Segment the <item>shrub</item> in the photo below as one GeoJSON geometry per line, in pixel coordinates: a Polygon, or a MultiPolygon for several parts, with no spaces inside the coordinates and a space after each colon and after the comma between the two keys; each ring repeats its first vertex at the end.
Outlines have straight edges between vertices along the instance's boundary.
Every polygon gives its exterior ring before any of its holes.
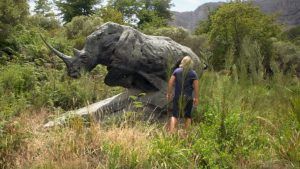
{"type": "Polygon", "coordinates": [[[29,103],[26,98],[35,87],[37,82],[35,77],[34,68],[28,64],[23,66],[15,64],[11,64],[1,68],[0,83],[0,141],[0,166],[6,168],[13,168],[16,162],[15,161],[16,156],[24,145],[24,140],[27,136],[26,137],[26,132],[22,130],[22,125],[14,118],[26,109],[29,103]]]}
{"type": "Polygon", "coordinates": [[[203,58],[205,62],[208,63],[210,59],[210,55],[208,36],[204,34],[202,35],[193,35],[186,30],[182,29],[183,28],[169,27],[161,27],[163,28],[153,29],[143,29],[142,31],[146,34],[148,34],[158,36],[165,36],[170,38],[176,42],[180,44],[184,45],[192,49],[192,51],[196,53],[202,60],[203,58]]]}
{"type": "Polygon", "coordinates": [[[17,95],[21,95],[22,94],[30,91],[34,89],[36,84],[37,80],[35,76],[35,72],[36,70],[30,65],[25,65],[23,66],[15,64],[12,64],[2,68],[2,72],[0,78],[0,86],[5,93],[13,93],[17,95]]]}
{"type": "Polygon", "coordinates": [[[239,57],[241,57],[242,42],[245,37],[249,37],[252,41],[255,40],[259,46],[261,50],[264,61],[264,65],[268,72],[270,69],[270,62],[272,54],[271,50],[272,48],[270,38],[278,36],[280,32],[279,26],[274,22],[274,18],[266,15],[261,12],[258,8],[249,3],[237,2],[232,2],[223,5],[214,13],[210,16],[211,22],[209,34],[212,45],[214,69],[216,70],[220,70],[224,69],[225,65],[225,61],[224,56],[231,51],[233,56],[233,63],[236,64],[239,57]]]}
{"type": "Polygon", "coordinates": [[[74,40],[76,45],[74,47],[79,49],[83,48],[83,45],[85,41],[85,38],[94,31],[95,31],[97,27],[102,25],[103,24],[103,20],[99,17],[95,15],[94,15],[90,17],[84,16],[77,16],[73,18],[71,22],[67,23],[65,26],[65,33],[68,39],[70,39],[74,40]]]}
{"type": "Polygon", "coordinates": [[[300,76],[300,57],[299,59],[300,53],[300,47],[298,47],[292,43],[290,42],[278,41],[274,43],[274,58],[279,67],[280,72],[281,71],[286,75],[291,74],[300,76]]]}
{"type": "Polygon", "coordinates": [[[54,16],[50,17],[44,17],[46,16],[35,14],[37,15],[34,15],[28,18],[28,23],[32,28],[32,26],[39,27],[40,27],[48,31],[52,31],[56,29],[59,29],[60,28],[60,24],[58,20],[57,19],[56,20],[54,16]]]}
{"type": "Polygon", "coordinates": [[[23,126],[16,121],[12,121],[9,123],[7,123],[3,125],[0,123],[0,164],[1,168],[14,168],[16,164],[16,160],[15,162],[17,156],[25,145],[25,138],[27,138],[27,134],[26,133],[22,128],[23,126]]]}
{"type": "Polygon", "coordinates": [[[298,38],[299,40],[300,34],[300,26],[297,26],[293,27],[289,29],[282,33],[282,37],[291,41],[296,42],[297,40],[298,38]]]}
{"type": "Polygon", "coordinates": [[[184,140],[181,140],[175,136],[176,137],[170,137],[158,136],[157,138],[153,140],[150,155],[151,159],[152,167],[159,168],[181,168],[181,166],[187,166],[185,167],[191,166],[190,159],[190,157],[191,153],[189,149],[185,148],[184,147],[184,140]]]}

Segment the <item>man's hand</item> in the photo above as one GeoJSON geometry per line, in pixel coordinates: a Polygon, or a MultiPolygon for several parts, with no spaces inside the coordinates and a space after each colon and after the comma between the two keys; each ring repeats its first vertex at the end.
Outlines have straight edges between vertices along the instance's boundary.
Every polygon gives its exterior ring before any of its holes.
{"type": "Polygon", "coordinates": [[[193,104],[194,106],[198,106],[199,103],[199,99],[198,98],[194,98],[193,100],[193,104]]]}
{"type": "Polygon", "coordinates": [[[198,97],[199,99],[199,84],[198,80],[194,80],[193,83],[194,93],[194,97],[193,102],[194,106],[197,106],[199,102],[198,97]]]}
{"type": "Polygon", "coordinates": [[[167,101],[171,101],[172,97],[172,95],[170,94],[168,94],[166,95],[167,101]]]}

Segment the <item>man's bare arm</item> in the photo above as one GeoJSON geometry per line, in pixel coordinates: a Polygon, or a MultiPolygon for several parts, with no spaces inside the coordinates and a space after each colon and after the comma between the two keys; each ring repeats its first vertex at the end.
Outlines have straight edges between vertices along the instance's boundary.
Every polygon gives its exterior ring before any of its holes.
{"type": "Polygon", "coordinates": [[[172,75],[168,83],[167,94],[167,100],[169,101],[171,99],[173,87],[175,82],[175,77],[176,76],[172,75]]]}
{"type": "Polygon", "coordinates": [[[194,106],[197,106],[199,101],[198,98],[199,100],[199,81],[198,80],[194,80],[193,83],[194,92],[194,96],[193,103],[194,101],[194,106]]]}

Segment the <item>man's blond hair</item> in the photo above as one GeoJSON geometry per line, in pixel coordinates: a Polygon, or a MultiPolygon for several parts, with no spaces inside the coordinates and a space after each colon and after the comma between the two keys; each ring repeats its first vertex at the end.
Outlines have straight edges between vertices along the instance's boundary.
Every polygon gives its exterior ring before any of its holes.
{"type": "Polygon", "coordinates": [[[191,69],[193,66],[193,61],[190,56],[185,56],[182,60],[179,66],[180,68],[187,69],[191,69]]]}

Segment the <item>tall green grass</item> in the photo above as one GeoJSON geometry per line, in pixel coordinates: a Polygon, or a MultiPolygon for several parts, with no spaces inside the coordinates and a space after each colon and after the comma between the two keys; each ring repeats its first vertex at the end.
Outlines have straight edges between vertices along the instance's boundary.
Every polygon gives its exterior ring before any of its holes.
{"type": "MultiPolygon", "coordinates": [[[[298,95],[294,94],[294,89],[299,89],[295,86],[287,86],[283,88],[269,84],[247,85],[237,82],[229,76],[220,75],[212,72],[205,72],[200,81],[200,105],[194,113],[194,119],[192,127],[187,137],[183,137],[181,133],[170,135],[164,131],[163,124],[154,125],[141,122],[132,123],[128,116],[120,121],[120,125],[116,126],[110,123],[99,125],[93,125],[87,128],[79,121],[73,120],[68,128],[60,129],[60,128],[47,132],[48,137],[38,132],[28,136],[29,131],[8,129],[13,122],[3,128],[7,137],[15,138],[9,147],[7,143],[5,149],[2,141],[2,149],[11,153],[2,154],[2,164],[8,164],[8,160],[13,164],[13,159],[22,158],[16,152],[27,152],[29,157],[38,151],[43,151],[38,156],[39,161],[27,161],[20,165],[36,168],[67,168],[71,166],[75,167],[102,168],[256,168],[266,166],[299,167],[299,122],[297,118],[298,95]],[[40,146],[35,149],[21,149],[20,147],[31,142],[40,142],[40,146]],[[56,154],[55,158],[49,161],[51,154],[56,154]]],[[[73,86],[81,86],[80,82],[74,82],[73,86]]],[[[63,82],[57,82],[56,88],[63,82]]]]}
{"type": "Polygon", "coordinates": [[[300,130],[299,109],[299,96],[300,82],[286,75],[284,80],[276,77],[281,77],[281,74],[276,74],[273,78],[256,81],[237,77],[233,74],[229,75],[208,71],[203,74],[199,82],[200,94],[199,98],[200,104],[193,113],[193,121],[192,126],[187,135],[181,129],[174,135],[168,134],[164,128],[165,122],[148,123],[139,119],[144,112],[126,112],[121,118],[116,117],[108,118],[100,124],[92,122],[87,126],[81,118],[73,118],[65,128],[58,127],[47,131],[40,127],[46,118],[57,114],[57,110],[68,110],[78,108],[120,92],[118,88],[109,88],[102,83],[105,71],[102,67],[98,67],[91,75],[84,75],[81,79],[71,80],[61,71],[54,69],[43,69],[30,65],[9,64],[1,68],[0,81],[1,128],[0,145],[0,163],[2,168],[262,168],[266,167],[295,168],[299,167],[299,154],[300,150],[299,135],[300,130]]]}

